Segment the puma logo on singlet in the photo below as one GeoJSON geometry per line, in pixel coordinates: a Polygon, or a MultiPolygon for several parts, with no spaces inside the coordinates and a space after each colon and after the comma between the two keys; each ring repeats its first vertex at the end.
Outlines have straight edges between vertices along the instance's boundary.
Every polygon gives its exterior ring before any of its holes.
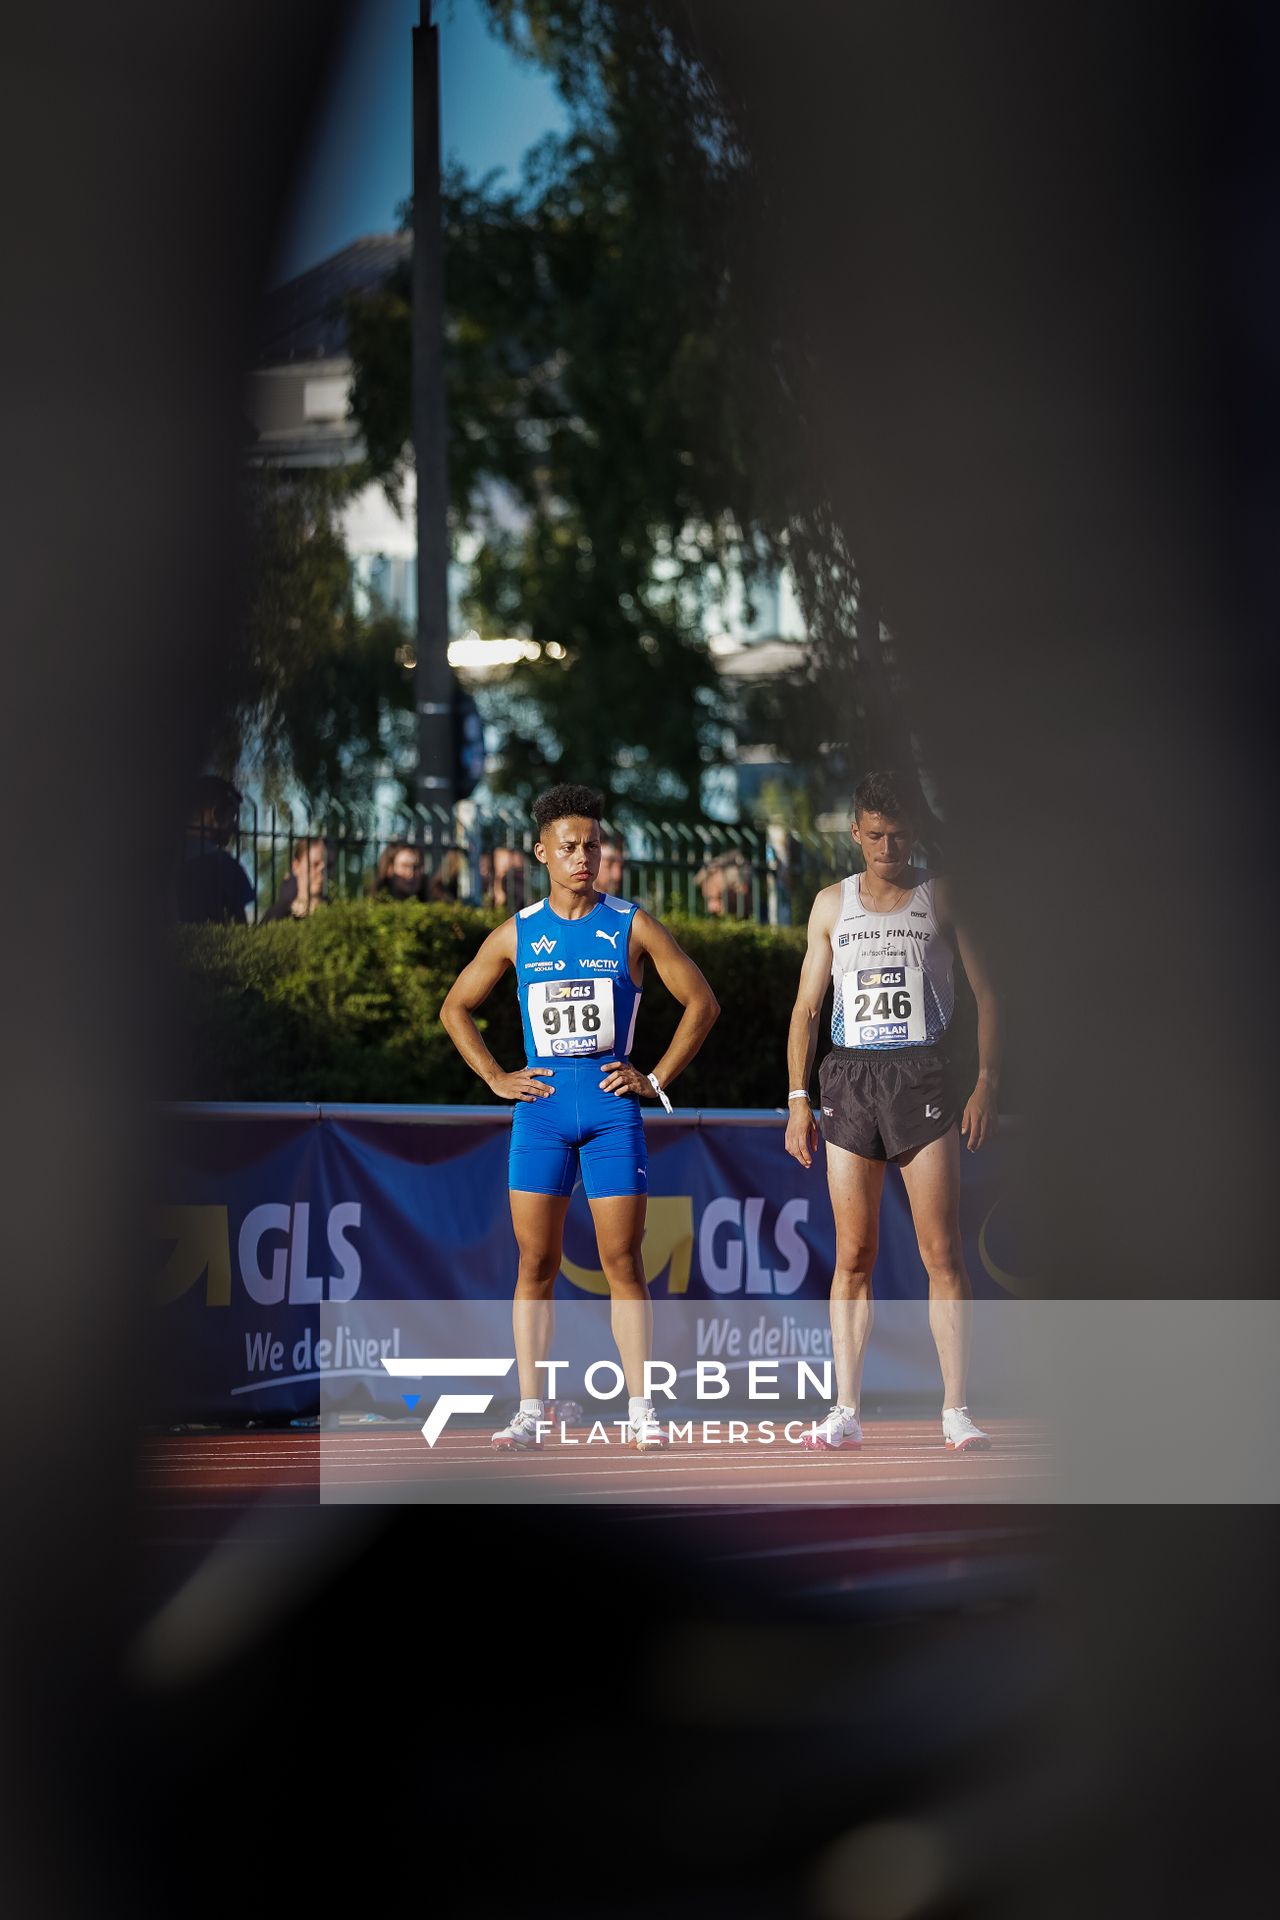
{"type": "Polygon", "coordinates": [[[619,936],[617,932],[611,934],[601,929],[596,929],[596,937],[606,939],[616,950],[616,943],[619,936]]]}

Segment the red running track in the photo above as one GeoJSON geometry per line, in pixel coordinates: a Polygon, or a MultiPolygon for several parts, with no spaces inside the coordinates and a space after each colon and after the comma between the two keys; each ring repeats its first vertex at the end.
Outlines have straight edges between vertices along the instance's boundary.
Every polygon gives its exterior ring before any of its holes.
{"type": "Polygon", "coordinates": [[[588,1444],[585,1426],[521,1454],[499,1454],[490,1447],[487,1430],[452,1424],[431,1449],[415,1423],[389,1423],[324,1432],[290,1430],[175,1434],[149,1438],[142,1459],[142,1485],[150,1498],[240,1503],[248,1499],[310,1496],[318,1503],[446,1502],[653,1505],[976,1505],[1035,1504],[1047,1498],[1051,1477],[1046,1444],[1030,1421],[991,1420],[992,1450],[957,1455],[941,1445],[936,1419],[868,1422],[862,1449],[814,1453],[789,1444],[677,1442],[663,1453],[638,1453],[612,1439],[588,1444]]]}
{"type": "Polygon", "coordinates": [[[1045,1566],[1046,1520],[1037,1503],[1047,1482],[1045,1444],[1028,1421],[989,1420],[993,1450],[956,1456],[941,1446],[936,1419],[869,1421],[861,1451],[813,1454],[794,1447],[678,1445],[662,1455],[640,1455],[619,1446],[567,1447],[553,1441],[536,1455],[503,1456],[490,1448],[487,1429],[448,1428],[433,1451],[412,1421],[330,1431],[261,1430],[155,1435],[144,1442],[140,1471],[146,1534],[155,1548],[180,1550],[181,1560],[240,1536],[269,1537],[288,1521],[290,1535],[309,1509],[427,1502],[591,1506],[610,1533],[622,1527],[634,1548],[659,1547],[781,1594],[847,1607],[891,1608],[972,1605],[1030,1597],[1040,1585],[1045,1566]]]}

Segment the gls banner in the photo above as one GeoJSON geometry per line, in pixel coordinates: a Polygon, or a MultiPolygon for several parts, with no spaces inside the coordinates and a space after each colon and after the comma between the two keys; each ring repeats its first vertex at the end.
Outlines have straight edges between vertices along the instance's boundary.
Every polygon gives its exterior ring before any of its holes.
{"type": "MultiPolygon", "coordinates": [[[[354,1315],[328,1312],[322,1334],[319,1309],[372,1301],[507,1300],[513,1291],[516,1253],[505,1195],[509,1109],[240,1107],[173,1108],[168,1194],[156,1217],[159,1315],[151,1403],[160,1416],[233,1418],[317,1412],[321,1379],[386,1380],[383,1360],[403,1350],[393,1315],[374,1338],[354,1315]]],[[[807,1174],[783,1151],[784,1114],[645,1114],[651,1168],[643,1265],[654,1296],[713,1301],[826,1300],[834,1257],[834,1236],[821,1157],[807,1174]]],[[[1020,1290],[1001,1199],[1012,1143],[1003,1137],[975,1156],[962,1152],[962,1227],[976,1296],[993,1298],[1020,1290]]],[[[891,1169],[885,1186],[875,1288],[882,1300],[923,1298],[927,1289],[900,1177],[891,1169]]],[[[588,1207],[579,1186],[570,1204],[558,1295],[573,1299],[607,1296],[588,1207]]],[[[928,1353],[913,1358],[884,1342],[874,1345],[869,1386],[890,1390],[932,1385],[928,1353]]]]}

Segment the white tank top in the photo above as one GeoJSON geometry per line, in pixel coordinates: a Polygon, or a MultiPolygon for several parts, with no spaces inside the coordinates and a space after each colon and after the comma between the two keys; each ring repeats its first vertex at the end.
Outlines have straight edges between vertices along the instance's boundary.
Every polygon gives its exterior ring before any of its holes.
{"type": "Polygon", "coordinates": [[[934,878],[925,874],[902,903],[890,913],[867,910],[861,899],[859,874],[842,881],[839,918],[832,931],[833,979],[832,1042],[841,1047],[889,1050],[937,1043],[946,1031],[955,1005],[952,946],[936,915],[934,878]]]}

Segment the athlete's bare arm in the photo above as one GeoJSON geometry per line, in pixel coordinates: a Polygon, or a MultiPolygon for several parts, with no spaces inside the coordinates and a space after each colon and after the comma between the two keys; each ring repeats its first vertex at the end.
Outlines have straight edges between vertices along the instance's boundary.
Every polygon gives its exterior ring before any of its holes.
{"type": "Polygon", "coordinates": [[[971,1151],[977,1151],[993,1133],[996,1124],[1000,1058],[1000,1040],[998,1006],[986,964],[971,932],[956,915],[949,888],[940,880],[935,887],[935,902],[941,924],[952,933],[977,1006],[979,1071],[976,1085],[964,1109],[960,1130],[971,1151]]]}
{"type": "MultiPolygon", "coordinates": [[[[664,1091],[695,1057],[719,1015],[720,1007],[704,975],[664,926],[641,908],[636,911],[631,922],[628,956],[633,978],[641,979],[643,959],[650,959],[671,995],[684,1009],[669,1045],[652,1072],[664,1091]]],[[[608,1063],[609,1069],[600,1082],[603,1091],[656,1098],[655,1090],[646,1075],[627,1063],[608,1063]]]]}
{"type": "Polygon", "coordinates": [[[554,1089],[541,1083],[553,1070],[540,1068],[523,1068],[506,1073],[489,1051],[472,1015],[487,999],[506,970],[516,965],[517,939],[515,918],[510,918],[492,932],[454,982],[440,1010],[440,1020],[456,1048],[473,1071],[501,1098],[527,1101],[550,1096],[554,1089]]]}
{"type": "MultiPolygon", "coordinates": [[[[839,914],[841,887],[839,883],[821,890],[814,901],[808,924],[808,941],[797,994],[790,1021],[787,1047],[788,1089],[807,1089],[818,1035],[818,1023],[832,971],[831,935],[839,914]]],[[[809,1101],[798,1098],[788,1102],[785,1150],[805,1168],[811,1167],[818,1142],[818,1130],[809,1101]]]]}

